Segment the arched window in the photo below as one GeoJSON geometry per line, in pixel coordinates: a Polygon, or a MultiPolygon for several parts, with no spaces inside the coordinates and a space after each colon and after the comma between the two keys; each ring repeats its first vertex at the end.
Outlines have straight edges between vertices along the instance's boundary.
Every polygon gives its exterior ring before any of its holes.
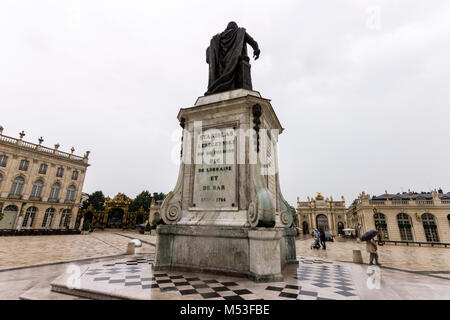
{"type": "Polygon", "coordinates": [[[54,216],[55,210],[54,208],[48,208],[45,212],[44,218],[42,223],[42,227],[49,228],[47,227],[51,227],[52,221],[54,216]]]}
{"type": "Polygon", "coordinates": [[[302,225],[303,229],[303,233],[304,235],[309,234],[309,226],[307,222],[308,221],[303,221],[302,225]]]}
{"type": "Polygon", "coordinates": [[[58,199],[60,188],[60,184],[58,183],[54,183],[52,187],[50,193],[50,197],[48,198],[54,200],[58,199]]]}
{"type": "Polygon", "coordinates": [[[43,180],[37,180],[33,185],[32,191],[31,193],[31,197],[41,197],[43,186],[44,185],[42,181],[43,180]]]}
{"type": "Polygon", "coordinates": [[[338,234],[344,234],[343,228],[344,230],[344,226],[343,222],[339,221],[337,224],[338,234]]]}
{"type": "Polygon", "coordinates": [[[324,214],[319,214],[316,218],[316,225],[318,229],[322,229],[325,233],[326,232],[329,230],[328,220],[327,216],[323,215],[324,214]]]}
{"type": "Polygon", "coordinates": [[[424,213],[421,217],[425,234],[427,242],[439,242],[439,238],[434,216],[433,215],[428,213],[424,213]]]}
{"type": "Polygon", "coordinates": [[[14,205],[11,205],[7,206],[4,210],[4,212],[8,211],[9,212],[16,212],[18,211],[18,207],[14,205]]]}
{"type": "Polygon", "coordinates": [[[14,229],[15,225],[15,221],[17,216],[18,211],[18,207],[14,205],[8,205],[3,210],[3,218],[0,219],[0,229],[14,229]]]}
{"type": "Polygon", "coordinates": [[[64,228],[67,227],[70,221],[71,211],[70,209],[65,209],[62,211],[61,218],[59,226],[60,228],[64,228]]]}
{"type": "Polygon", "coordinates": [[[404,213],[401,213],[397,215],[397,220],[401,238],[402,241],[413,241],[412,226],[411,220],[410,216],[404,213]]]}
{"type": "Polygon", "coordinates": [[[35,207],[30,207],[28,208],[27,208],[24,219],[22,225],[22,227],[32,227],[34,222],[35,216],[37,212],[37,208],[35,207]]]}
{"type": "Polygon", "coordinates": [[[66,199],[66,200],[71,201],[73,201],[75,197],[75,187],[73,186],[69,186],[67,190],[66,199]]]}
{"type": "Polygon", "coordinates": [[[386,217],[383,213],[375,213],[374,216],[375,227],[380,233],[383,240],[389,240],[389,236],[387,228],[386,217]]]}
{"type": "Polygon", "coordinates": [[[13,182],[10,193],[12,195],[21,195],[25,179],[21,177],[16,177],[13,182]]]}

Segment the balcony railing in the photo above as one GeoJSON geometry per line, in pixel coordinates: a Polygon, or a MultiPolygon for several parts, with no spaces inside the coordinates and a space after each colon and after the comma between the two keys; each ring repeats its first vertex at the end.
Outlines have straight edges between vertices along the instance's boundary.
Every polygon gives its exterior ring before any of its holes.
{"type": "Polygon", "coordinates": [[[383,200],[370,200],[369,202],[370,204],[379,205],[384,205],[385,203],[385,201],[383,200]]]}
{"type": "Polygon", "coordinates": [[[433,205],[433,200],[416,200],[416,204],[425,205],[433,205]]]}
{"type": "Polygon", "coordinates": [[[24,148],[41,152],[53,155],[59,157],[71,160],[83,162],[85,159],[83,157],[53,149],[19,139],[7,136],[0,134],[0,141],[9,144],[19,146],[24,148]]]}
{"type": "Polygon", "coordinates": [[[407,205],[409,202],[409,200],[392,200],[392,204],[395,205],[407,205]]]}

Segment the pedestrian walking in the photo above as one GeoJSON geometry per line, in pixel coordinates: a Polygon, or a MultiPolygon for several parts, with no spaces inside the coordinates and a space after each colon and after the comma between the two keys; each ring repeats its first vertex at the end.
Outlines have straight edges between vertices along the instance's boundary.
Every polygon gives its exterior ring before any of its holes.
{"type": "Polygon", "coordinates": [[[323,250],[326,250],[326,238],[325,233],[321,227],[319,230],[319,235],[320,243],[322,246],[323,250]]]}
{"type": "Polygon", "coordinates": [[[370,254],[370,265],[373,265],[373,260],[375,260],[376,264],[376,265],[380,265],[378,261],[377,246],[375,240],[372,238],[366,242],[366,246],[367,250],[370,254]]]}

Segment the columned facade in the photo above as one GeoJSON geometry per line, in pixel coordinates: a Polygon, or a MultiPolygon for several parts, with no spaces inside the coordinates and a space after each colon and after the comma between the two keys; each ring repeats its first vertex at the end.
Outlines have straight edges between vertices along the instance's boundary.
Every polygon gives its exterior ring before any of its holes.
{"type": "Polygon", "coordinates": [[[72,229],[81,203],[82,189],[88,164],[89,151],[82,157],[74,154],[74,148],[68,153],[60,151],[58,143],[54,148],[49,148],[42,145],[43,139],[39,138],[39,145],[22,140],[25,134],[22,130],[19,139],[3,135],[3,128],[0,126],[0,211],[3,217],[0,221],[0,230],[43,229],[72,229]]]}
{"type": "Polygon", "coordinates": [[[345,201],[342,196],[341,201],[335,201],[332,197],[324,199],[324,198],[319,192],[315,198],[308,197],[306,201],[301,201],[297,197],[297,215],[299,223],[299,228],[301,229],[301,233],[305,235],[310,234],[317,228],[321,228],[326,232],[335,236],[343,232],[342,230],[347,227],[345,201]]]}
{"type": "Polygon", "coordinates": [[[402,193],[392,194],[387,193],[377,196],[371,196],[362,192],[349,208],[347,212],[347,216],[350,223],[350,227],[355,228],[358,236],[369,230],[378,229],[385,240],[402,241],[450,243],[450,193],[445,193],[441,190],[438,191],[426,192],[419,193],[410,191],[402,193]]]}

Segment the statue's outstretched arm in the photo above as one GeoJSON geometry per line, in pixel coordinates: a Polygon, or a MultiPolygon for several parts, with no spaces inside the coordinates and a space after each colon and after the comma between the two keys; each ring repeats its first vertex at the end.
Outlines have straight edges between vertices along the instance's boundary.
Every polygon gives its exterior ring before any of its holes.
{"type": "Polygon", "coordinates": [[[260,54],[260,50],[257,42],[246,32],[245,35],[245,42],[249,44],[252,48],[254,52],[254,57],[256,61],[258,59],[260,54]]]}

